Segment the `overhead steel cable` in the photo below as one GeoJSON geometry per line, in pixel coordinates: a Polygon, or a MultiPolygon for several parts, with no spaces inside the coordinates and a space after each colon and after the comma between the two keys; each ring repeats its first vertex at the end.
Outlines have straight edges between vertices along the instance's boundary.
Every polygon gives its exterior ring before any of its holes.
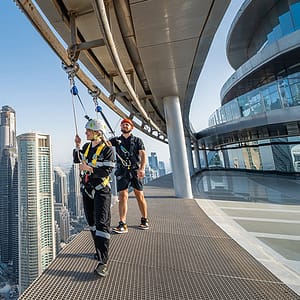
{"type": "Polygon", "coordinates": [[[130,96],[134,103],[138,108],[139,111],[147,122],[156,130],[160,133],[161,131],[159,127],[154,123],[145,110],[141,104],[136,93],[133,88],[125,72],[119,57],[110,28],[109,23],[106,12],[105,5],[103,0],[94,0],[93,3],[94,7],[100,27],[103,32],[104,39],[112,59],[114,63],[117,68],[119,73],[125,84],[130,96]]]}

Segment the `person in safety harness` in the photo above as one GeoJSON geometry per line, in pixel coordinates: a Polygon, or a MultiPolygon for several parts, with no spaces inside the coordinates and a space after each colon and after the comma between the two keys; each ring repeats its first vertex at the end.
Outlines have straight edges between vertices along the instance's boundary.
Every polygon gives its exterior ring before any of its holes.
{"type": "Polygon", "coordinates": [[[81,193],[82,193],[85,216],[90,229],[96,250],[95,258],[99,261],[94,273],[104,277],[108,274],[107,266],[110,236],[111,210],[111,198],[110,175],[115,165],[114,154],[113,149],[106,140],[104,136],[106,128],[105,124],[102,120],[96,119],[89,119],[85,127],[85,131],[86,137],[90,142],[84,144],[80,150],[81,139],[76,133],[75,140],[76,148],[73,152],[73,159],[74,163],[79,163],[79,169],[81,173],[81,193]]]}
{"type": "Polygon", "coordinates": [[[126,218],[128,207],[127,203],[128,199],[128,190],[129,184],[133,189],[137,200],[141,215],[141,221],[139,228],[144,230],[149,229],[149,225],[147,213],[147,203],[144,196],[143,187],[143,179],[145,175],[146,155],[144,144],[141,138],[132,135],[132,131],[134,127],[134,123],[130,119],[124,118],[121,123],[121,130],[122,134],[121,136],[110,139],[111,144],[116,148],[117,166],[115,173],[117,184],[117,192],[119,192],[119,216],[120,218],[119,225],[112,230],[116,233],[127,233],[128,230],[126,222],[126,218]]]}

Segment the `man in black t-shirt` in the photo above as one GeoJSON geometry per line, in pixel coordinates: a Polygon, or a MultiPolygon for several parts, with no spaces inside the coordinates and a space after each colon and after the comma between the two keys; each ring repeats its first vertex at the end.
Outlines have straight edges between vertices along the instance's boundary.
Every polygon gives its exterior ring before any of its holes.
{"type": "Polygon", "coordinates": [[[115,137],[110,140],[111,144],[116,148],[117,164],[117,168],[115,174],[117,182],[117,191],[119,194],[119,214],[120,218],[119,225],[112,230],[116,233],[128,233],[126,218],[128,207],[127,200],[128,202],[128,187],[130,186],[133,188],[141,214],[141,221],[139,228],[144,230],[149,229],[149,225],[147,213],[147,204],[144,196],[143,187],[143,179],[145,175],[146,157],[146,153],[143,141],[138,137],[132,135],[132,131],[134,127],[133,122],[129,119],[123,119],[121,123],[121,129],[122,135],[119,137],[115,137]]]}

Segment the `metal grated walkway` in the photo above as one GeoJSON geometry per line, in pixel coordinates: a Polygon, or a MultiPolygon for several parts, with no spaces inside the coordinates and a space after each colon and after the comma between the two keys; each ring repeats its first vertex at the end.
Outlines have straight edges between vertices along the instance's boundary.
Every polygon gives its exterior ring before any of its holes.
{"type": "MultiPolygon", "coordinates": [[[[193,199],[178,199],[173,197],[173,190],[168,186],[167,182],[161,181],[162,186],[149,186],[145,188],[149,209],[150,224],[151,228],[147,231],[142,231],[137,228],[140,217],[135,198],[129,198],[129,212],[128,217],[129,233],[121,235],[113,234],[111,242],[109,268],[110,274],[105,278],[101,278],[93,273],[96,263],[93,257],[93,245],[88,231],[81,232],[58,256],[51,265],[19,298],[31,300],[68,299],[134,299],[214,299],[218,300],[225,299],[268,299],[272,300],[295,299],[300,299],[300,296],[279,280],[208,218],[193,199]]],[[[117,204],[112,208],[112,226],[118,223],[117,204]]]]}

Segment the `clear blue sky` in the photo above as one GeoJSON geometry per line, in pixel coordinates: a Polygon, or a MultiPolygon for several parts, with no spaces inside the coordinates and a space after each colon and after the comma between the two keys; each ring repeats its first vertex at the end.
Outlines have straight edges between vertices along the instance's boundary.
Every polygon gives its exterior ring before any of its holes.
{"type": "MultiPolygon", "coordinates": [[[[47,44],[12,0],[0,0],[1,60],[0,82],[1,86],[0,95],[0,106],[9,105],[16,111],[17,123],[17,135],[33,131],[50,134],[52,140],[53,158],[54,165],[63,165],[71,164],[71,155],[74,143],[75,129],[72,108],[72,98],[69,91],[70,87],[67,75],[61,67],[61,61],[47,44]]],[[[190,117],[196,131],[207,127],[208,116],[220,106],[219,91],[226,80],[234,71],[228,66],[225,54],[225,42],[229,26],[235,13],[243,1],[239,0],[233,0],[217,35],[202,74],[199,79],[193,102],[190,117]],[[201,120],[198,119],[201,111],[201,120]]],[[[168,165],[169,159],[168,146],[150,138],[137,131],[135,133],[144,139],[148,153],[157,152],[158,160],[164,160],[168,165]]],[[[77,79],[76,83],[80,96],[89,115],[95,117],[93,101],[86,88],[77,79]]],[[[119,134],[119,124],[120,118],[112,112],[104,105],[100,103],[106,116],[113,128],[117,128],[115,133],[119,134]]],[[[86,121],[83,117],[84,113],[77,100],[77,118],[79,133],[84,140],[84,126],[86,121]]]]}

